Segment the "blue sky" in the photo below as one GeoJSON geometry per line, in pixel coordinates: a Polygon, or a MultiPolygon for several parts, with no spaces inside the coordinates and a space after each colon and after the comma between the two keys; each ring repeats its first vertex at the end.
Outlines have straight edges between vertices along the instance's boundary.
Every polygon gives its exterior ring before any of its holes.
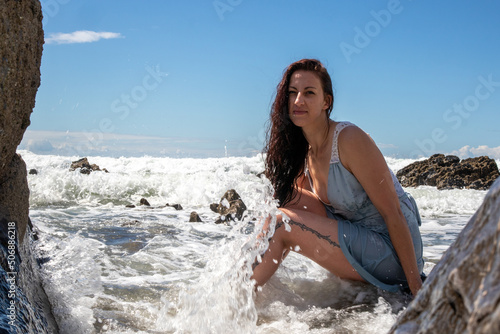
{"type": "Polygon", "coordinates": [[[283,71],[288,64],[302,58],[317,58],[325,64],[333,79],[335,94],[333,119],[353,121],[371,135],[386,156],[407,157],[429,156],[434,153],[452,153],[468,156],[487,154],[500,159],[500,3],[496,1],[327,1],[243,0],[151,1],[43,0],[45,41],[41,70],[42,78],[30,126],[21,147],[40,153],[75,154],[194,156],[250,155],[261,150],[272,98],[283,71]]]}

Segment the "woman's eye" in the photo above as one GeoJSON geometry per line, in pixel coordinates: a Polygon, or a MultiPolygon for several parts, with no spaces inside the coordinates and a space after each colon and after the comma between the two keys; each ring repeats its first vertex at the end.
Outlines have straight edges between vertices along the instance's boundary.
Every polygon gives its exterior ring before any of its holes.
{"type": "Polygon", "coordinates": [[[289,90],[288,95],[292,95],[297,93],[294,91],[290,91],[289,90]]]}
{"type": "Polygon", "coordinates": [[[310,95],[314,95],[314,92],[312,91],[307,91],[306,94],[310,95]]]}

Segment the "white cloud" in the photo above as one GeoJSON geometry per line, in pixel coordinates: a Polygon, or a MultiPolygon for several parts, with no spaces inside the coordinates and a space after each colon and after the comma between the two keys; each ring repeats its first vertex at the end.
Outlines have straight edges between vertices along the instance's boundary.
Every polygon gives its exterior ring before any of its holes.
{"type": "Polygon", "coordinates": [[[500,159],[500,146],[491,148],[486,145],[481,145],[477,147],[472,147],[467,145],[457,150],[450,153],[458,156],[461,158],[475,157],[482,156],[488,156],[493,159],[500,159]]]}
{"type": "Polygon", "coordinates": [[[54,33],[50,34],[48,38],[45,38],[45,42],[48,44],[59,44],[82,43],[86,43],[99,41],[101,39],[109,39],[120,38],[124,37],[119,33],[109,32],[99,32],[83,30],[81,31],[77,31],[70,33],[54,33]]]}

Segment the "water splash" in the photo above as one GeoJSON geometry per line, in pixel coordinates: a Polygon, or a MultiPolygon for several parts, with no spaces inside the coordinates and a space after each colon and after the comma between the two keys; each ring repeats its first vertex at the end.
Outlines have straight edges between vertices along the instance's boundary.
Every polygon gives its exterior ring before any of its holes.
{"type": "MultiPolygon", "coordinates": [[[[176,305],[166,304],[163,311],[166,315],[175,313],[175,317],[160,317],[158,323],[160,330],[172,330],[176,333],[256,333],[258,316],[254,300],[254,283],[250,278],[252,274],[252,265],[256,257],[267,248],[267,240],[258,240],[258,235],[261,231],[265,220],[268,216],[275,217],[277,210],[277,203],[272,197],[272,188],[269,182],[263,178],[261,184],[256,184],[253,190],[255,196],[247,202],[248,212],[241,221],[233,224],[228,236],[211,248],[208,262],[198,281],[189,286],[183,285],[176,305]]],[[[276,224],[274,217],[272,225],[276,224]]]]}

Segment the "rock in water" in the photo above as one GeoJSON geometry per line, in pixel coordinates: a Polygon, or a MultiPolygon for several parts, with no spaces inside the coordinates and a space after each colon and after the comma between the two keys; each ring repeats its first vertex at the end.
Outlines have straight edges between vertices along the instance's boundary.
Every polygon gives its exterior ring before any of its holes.
{"type": "Polygon", "coordinates": [[[148,199],[142,198],[141,197],[140,202],[141,207],[142,205],[147,206],[148,206],[149,208],[150,204],[147,200],[148,199]]]}
{"type": "Polygon", "coordinates": [[[76,169],[80,168],[80,173],[89,175],[92,171],[103,171],[107,173],[108,172],[106,168],[104,168],[101,170],[99,166],[95,164],[90,164],[87,158],[85,157],[75,161],[73,161],[71,165],[69,170],[72,171],[76,170],[76,169]]]}
{"type": "Polygon", "coordinates": [[[172,207],[176,210],[183,210],[183,208],[181,204],[171,204],[167,203],[166,206],[171,207],[172,207]]]}
{"type": "Polygon", "coordinates": [[[236,219],[241,220],[243,214],[246,209],[246,205],[244,203],[241,199],[239,195],[234,189],[229,189],[224,195],[221,199],[219,204],[214,203],[210,205],[210,209],[215,212],[221,215],[216,221],[217,224],[229,221],[236,219]]]}
{"type": "Polygon", "coordinates": [[[189,222],[202,222],[202,220],[198,214],[197,212],[193,211],[192,213],[191,211],[189,222]]]}
{"type": "Polygon", "coordinates": [[[439,189],[465,188],[470,189],[487,190],[500,175],[498,167],[495,161],[486,156],[474,158],[465,159],[461,161],[458,157],[451,155],[435,154],[428,159],[415,162],[399,170],[396,175],[403,187],[415,187],[423,185],[435,186],[439,189]]]}
{"type": "Polygon", "coordinates": [[[500,333],[500,180],[496,180],[480,207],[429,275],[422,289],[406,310],[400,316],[390,332],[398,334],[417,333],[500,333]]]}

